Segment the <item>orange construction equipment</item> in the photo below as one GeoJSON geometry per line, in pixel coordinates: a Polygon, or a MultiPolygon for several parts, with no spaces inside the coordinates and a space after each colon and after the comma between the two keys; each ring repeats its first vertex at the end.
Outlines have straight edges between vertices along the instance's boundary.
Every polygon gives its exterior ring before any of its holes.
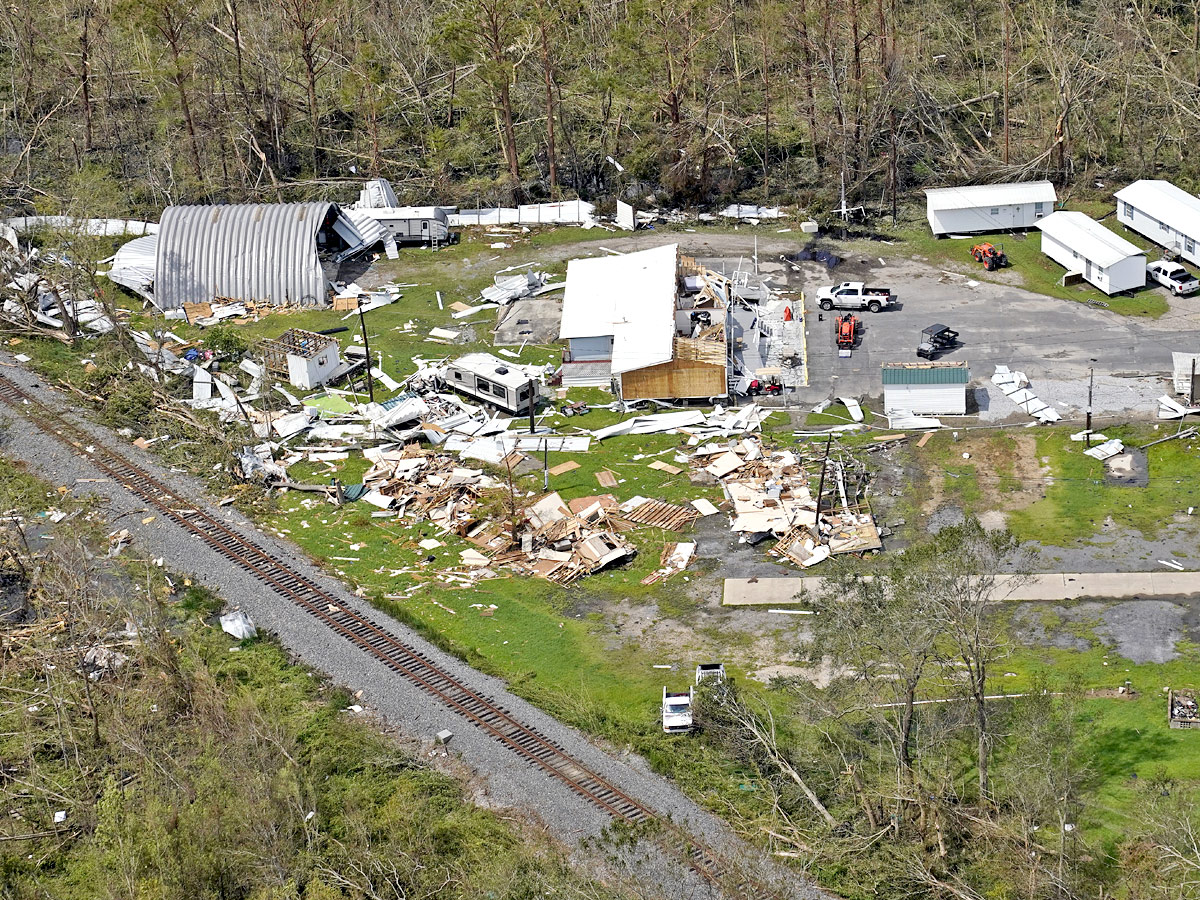
{"type": "Polygon", "coordinates": [[[836,343],[839,348],[850,349],[855,345],[858,322],[855,316],[851,315],[837,316],[835,320],[836,338],[836,343]]]}
{"type": "Polygon", "coordinates": [[[975,261],[983,264],[986,271],[994,271],[1005,267],[1009,264],[1006,255],[1002,250],[989,243],[984,242],[973,246],[971,250],[971,254],[975,261]]]}

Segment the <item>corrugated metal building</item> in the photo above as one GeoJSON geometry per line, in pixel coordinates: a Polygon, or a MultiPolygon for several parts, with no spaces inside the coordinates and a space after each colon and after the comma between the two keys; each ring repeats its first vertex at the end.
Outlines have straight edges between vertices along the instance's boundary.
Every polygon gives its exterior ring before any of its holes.
{"type": "Polygon", "coordinates": [[[330,297],[330,281],[337,279],[337,269],[346,258],[365,249],[363,238],[337,204],[326,202],[280,204],[258,204],[167,207],[163,212],[158,237],[152,300],[162,311],[176,309],[187,303],[204,303],[218,298],[278,305],[324,305],[330,297]]]}
{"type": "Polygon", "coordinates": [[[1200,199],[1164,180],[1139,180],[1115,193],[1118,202],[1118,220],[1124,225],[1194,264],[1200,264],[1198,249],[1200,242],[1200,199]]]}
{"type": "Polygon", "coordinates": [[[1067,269],[1067,276],[1078,275],[1109,295],[1145,286],[1147,257],[1141,250],[1084,213],[1072,211],[1059,211],[1040,221],[1037,226],[1042,232],[1041,251],[1067,269]]]}
{"type": "Polygon", "coordinates": [[[966,415],[966,392],[970,377],[968,363],[960,361],[915,364],[905,363],[884,364],[882,368],[882,381],[884,393],[884,407],[887,414],[907,412],[919,415],[966,415]]]}
{"type": "Polygon", "coordinates": [[[1057,199],[1053,185],[1047,181],[1000,184],[927,189],[927,218],[934,236],[1004,231],[1032,227],[1039,219],[1052,213],[1057,199]]]}

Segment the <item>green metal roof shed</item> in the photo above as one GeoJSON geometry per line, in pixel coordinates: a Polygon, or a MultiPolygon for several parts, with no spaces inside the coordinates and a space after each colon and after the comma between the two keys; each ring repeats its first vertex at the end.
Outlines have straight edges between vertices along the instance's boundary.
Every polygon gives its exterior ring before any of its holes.
{"type": "Polygon", "coordinates": [[[967,386],[970,380],[969,368],[965,362],[933,362],[920,364],[900,363],[885,364],[882,368],[882,382],[884,390],[885,412],[936,415],[965,415],[967,386]]]}

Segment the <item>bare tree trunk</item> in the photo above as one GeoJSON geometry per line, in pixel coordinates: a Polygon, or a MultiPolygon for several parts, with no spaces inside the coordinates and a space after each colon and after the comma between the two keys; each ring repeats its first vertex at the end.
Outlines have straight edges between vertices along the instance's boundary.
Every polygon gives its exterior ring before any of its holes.
{"type": "Polygon", "coordinates": [[[541,23],[540,30],[542,48],[546,114],[548,169],[550,195],[557,198],[558,190],[558,183],[554,125],[555,118],[553,85],[549,47],[545,24],[541,23]]]}
{"type": "Polygon", "coordinates": [[[79,73],[82,109],[85,129],[85,151],[91,151],[93,144],[93,129],[90,86],[91,81],[90,44],[90,38],[89,27],[92,15],[92,7],[88,6],[84,11],[83,26],[80,38],[80,49],[81,53],[79,73]]]}

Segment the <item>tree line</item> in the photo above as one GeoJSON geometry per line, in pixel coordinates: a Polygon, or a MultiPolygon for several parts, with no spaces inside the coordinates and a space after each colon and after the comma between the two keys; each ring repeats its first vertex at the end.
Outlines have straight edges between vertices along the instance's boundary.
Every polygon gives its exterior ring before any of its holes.
{"type": "Polygon", "coordinates": [[[663,204],[702,204],[730,198],[804,203],[819,210],[837,202],[843,181],[849,202],[883,210],[926,186],[1035,177],[1094,189],[1099,181],[1167,172],[1189,187],[1200,172],[1187,148],[1200,118],[1200,0],[1004,0],[983,4],[944,0],[439,0],[416,4],[321,0],[50,0],[4,6],[0,47],[0,167],[6,206],[56,212],[76,206],[128,214],[174,202],[301,198],[354,182],[369,174],[392,178],[407,200],[492,203],[578,194],[591,199],[652,194],[663,204]]]}

